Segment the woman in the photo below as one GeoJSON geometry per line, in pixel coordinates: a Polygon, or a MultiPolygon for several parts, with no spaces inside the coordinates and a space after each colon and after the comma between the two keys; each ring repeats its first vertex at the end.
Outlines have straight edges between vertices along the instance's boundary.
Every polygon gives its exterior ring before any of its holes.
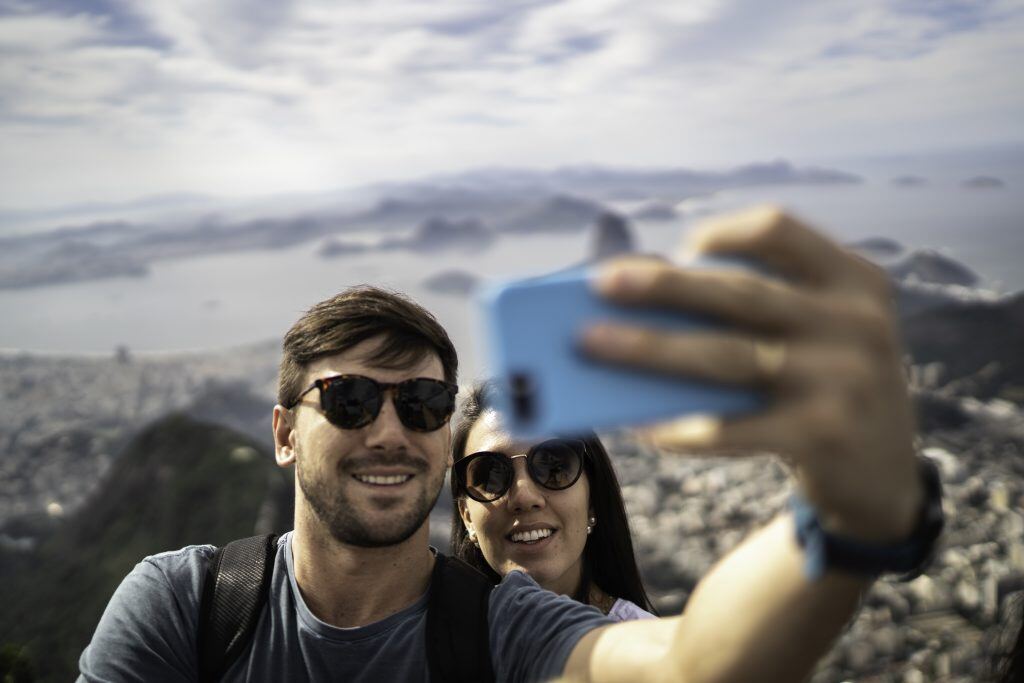
{"type": "Polygon", "coordinates": [[[595,606],[614,619],[625,620],[653,617],[653,610],[640,579],[620,488],[606,450],[594,433],[572,438],[549,439],[530,443],[518,442],[500,428],[495,410],[488,408],[487,389],[485,385],[476,387],[463,406],[461,419],[453,434],[454,469],[451,484],[455,506],[452,523],[451,553],[493,578],[495,582],[510,571],[519,569],[530,574],[542,587],[595,606]]]}

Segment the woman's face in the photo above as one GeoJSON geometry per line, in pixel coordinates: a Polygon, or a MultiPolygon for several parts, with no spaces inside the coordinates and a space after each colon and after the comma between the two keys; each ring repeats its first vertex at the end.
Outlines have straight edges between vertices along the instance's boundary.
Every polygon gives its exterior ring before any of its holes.
{"type": "MultiPolygon", "coordinates": [[[[543,587],[558,593],[574,594],[580,580],[583,550],[587,539],[588,519],[591,515],[589,504],[589,484],[585,471],[575,484],[564,490],[550,490],[540,486],[529,477],[524,458],[513,458],[514,479],[508,492],[494,502],[482,503],[464,496],[459,502],[460,512],[467,529],[475,531],[479,546],[488,564],[502,576],[515,569],[526,571],[543,587]],[[534,541],[524,540],[518,532],[550,530],[550,536],[534,541]]],[[[485,411],[471,429],[467,439],[466,456],[484,450],[511,456],[525,454],[535,442],[514,441],[501,427],[495,411],[485,411]]]]}

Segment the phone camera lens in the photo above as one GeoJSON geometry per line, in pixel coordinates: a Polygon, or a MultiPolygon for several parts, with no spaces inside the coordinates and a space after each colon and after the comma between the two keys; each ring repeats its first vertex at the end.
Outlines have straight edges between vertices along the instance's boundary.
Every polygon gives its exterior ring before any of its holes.
{"type": "Polygon", "coordinates": [[[528,374],[520,372],[511,373],[511,401],[513,411],[517,420],[521,422],[528,422],[534,420],[534,388],[532,380],[528,374]]]}

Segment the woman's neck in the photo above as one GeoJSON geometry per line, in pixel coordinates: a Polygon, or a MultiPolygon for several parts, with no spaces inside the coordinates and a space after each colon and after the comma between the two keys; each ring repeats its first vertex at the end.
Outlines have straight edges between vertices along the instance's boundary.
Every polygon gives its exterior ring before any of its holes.
{"type": "Polygon", "coordinates": [[[603,614],[607,615],[610,611],[616,601],[615,597],[611,596],[604,591],[591,580],[589,587],[588,594],[588,603],[593,606],[597,607],[603,614]]]}

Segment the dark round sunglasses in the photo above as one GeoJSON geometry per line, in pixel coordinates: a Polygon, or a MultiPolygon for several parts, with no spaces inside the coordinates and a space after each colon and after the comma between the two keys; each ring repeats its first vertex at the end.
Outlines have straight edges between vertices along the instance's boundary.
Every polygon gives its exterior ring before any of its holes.
{"type": "Polygon", "coordinates": [[[525,457],[528,474],[533,481],[542,487],[551,490],[564,490],[574,485],[582,473],[586,447],[582,440],[557,438],[545,441],[535,445],[524,454],[509,456],[502,453],[486,451],[474,453],[463,458],[454,464],[453,472],[459,486],[469,497],[480,502],[492,502],[500,498],[510,490],[515,477],[512,459],[525,457]]]}
{"type": "Polygon", "coordinates": [[[417,432],[432,432],[447,424],[455,409],[455,397],[458,392],[458,385],[431,378],[415,378],[396,383],[384,383],[361,375],[338,375],[317,380],[298,396],[293,406],[299,403],[304,396],[314,389],[320,390],[320,405],[327,420],[332,424],[343,429],[358,429],[371,423],[378,417],[387,391],[393,391],[393,401],[397,415],[404,426],[417,432]]]}

